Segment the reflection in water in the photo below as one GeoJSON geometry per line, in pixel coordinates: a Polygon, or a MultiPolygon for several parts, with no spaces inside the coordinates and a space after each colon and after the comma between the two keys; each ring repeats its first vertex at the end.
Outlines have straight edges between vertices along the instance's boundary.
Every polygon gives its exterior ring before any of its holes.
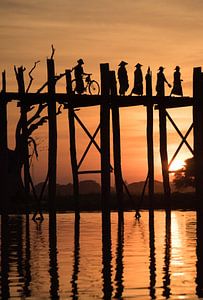
{"type": "Polygon", "coordinates": [[[8,226],[8,216],[3,214],[1,217],[1,293],[0,295],[1,299],[8,299],[10,295],[9,286],[8,276],[9,270],[9,253],[8,244],[9,246],[8,239],[8,231],[9,233],[8,226]]]}
{"type": "Polygon", "coordinates": [[[59,287],[59,278],[58,274],[57,255],[57,245],[56,226],[56,215],[54,214],[50,214],[49,217],[49,255],[50,263],[49,267],[50,279],[50,295],[51,299],[59,299],[59,293],[58,295],[59,287]]]}
{"type": "Polygon", "coordinates": [[[150,293],[151,299],[155,299],[156,298],[155,294],[156,276],[156,268],[155,249],[155,241],[154,222],[154,212],[155,211],[151,210],[149,212],[149,237],[150,255],[150,267],[149,265],[150,273],[150,293]]]}
{"type": "Polygon", "coordinates": [[[163,275],[164,273],[163,280],[163,286],[164,290],[162,295],[166,297],[167,300],[169,298],[171,293],[170,284],[170,269],[171,251],[171,212],[170,210],[166,210],[166,215],[165,230],[165,255],[164,260],[163,275]]]}
{"type": "Polygon", "coordinates": [[[115,298],[117,299],[121,299],[124,287],[123,282],[123,269],[124,271],[123,262],[123,256],[124,238],[124,219],[123,212],[119,212],[118,215],[118,229],[117,240],[116,259],[116,270],[115,279],[116,287],[115,298]]]}
{"type": "Polygon", "coordinates": [[[58,229],[56,235],[56,218],[50,218],[48,223],[48,215],[45,214],[45,219],[43,223],[30,221],[27,215],[19,216],[1,216],[1,266],[0,299],[60,299],[113,299],[155,299],[178,299],[182,297],[186,299],[197,299],[203,295],[203,216],[197,214],[197,229],[195,233],[196,217],[195,212],[172,212],[172,220],[170,212],[158,211],[150,211],[148,227],[148,212],[143,212],[141,221],[134,223],[134,212],[125,212],[125,227],[122,213],[119,215],[117,224],[117,213],[108,214],[103,216],[101,226],[99,213],[81,213],[81,221],[78,216],[71,213],[57,215],[57,225],[58,229]],[[179,227],[179,234],[172,229],[179,227]],[[181,264],[176,263],[181,259],[181,264]],[[72,261],[71,253],[74,253],[72,261]]]}
{"type": "Polygon", "coordinates": [[[30,284],[31,280],[31,274],[30,257],[31,256],[30,249],[30,227],[29,216],[27,213],[26,217],[25,234],[26,234],[25,241],[25,261],[24,265],[25,271],[25,279],[24,286],[23,291],[24,289],[24,295],[27,297],[31,296],[30,284]]]}
{"type": "Polygon", "coordinates": [[[21,285],[24,280],[23,259],[23,239],[22,235],[23,233],[22,229],[23,225],[22,223],[23,221],[21,216],[17,219],[13,218],[12,217],[11,222],[12,227],[11,236],[12,241],[13,239],[12,246],[14,252],[16,249],[17,264],[17,268],[19,281],[20,285],[21,285]]]}
{"type": "Polygon", "coordinates": [[[196,267],[197,271],[196,282],[197,286],[196,287],[196,293],[198,296],[199,297],[203,297],[203,216],[201,213],[197,212],[197,231],[196,229],[197,235],[197,240],[196,238],[197,243],[196,248],[197,260],[196,267]]]}
{"type": "Polygon", "coordinates": [[[103,213],[102,216],[102,262],[103,266],[102,270],[103,280],[103,299],[107,300],[111,298],[112,294],[112,290],[111,271],[111,262],[112,258],[111,247],[111,226],[110,213],[103,213]]]}
{"type": "Polygon", "coordinates": [[[79,255],[80,247],[80,216],[76,211],[75,215],[75,219],[74,234],[74,256],[73,271],[71,283],[72,285],[72,299],[78,299],[78,275],[79,271],[80,253],[79,255]]]}

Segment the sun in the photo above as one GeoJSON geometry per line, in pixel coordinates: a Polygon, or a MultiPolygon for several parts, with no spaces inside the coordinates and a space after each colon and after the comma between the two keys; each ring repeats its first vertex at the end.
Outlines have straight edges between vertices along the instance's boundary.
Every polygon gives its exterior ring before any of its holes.
{"type": "Polygon", "coordinates": [[[176,171],[184,167],[185,166],[185,162],[182,160],[174,160],[172,164],[170,165],[169,170],[171,172],[176,171]]]}

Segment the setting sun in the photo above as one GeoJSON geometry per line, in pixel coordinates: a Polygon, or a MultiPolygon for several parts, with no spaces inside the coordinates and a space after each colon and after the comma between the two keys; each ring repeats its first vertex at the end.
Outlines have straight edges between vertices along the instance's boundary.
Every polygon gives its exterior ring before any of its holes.
{"type": "Polygon", "coordinates": [[[176,171],[180,169],[185,166],[185,162],[182,160],[174,160],[172,164],[170,165],[169,170],[171,172],[176,171]]]}

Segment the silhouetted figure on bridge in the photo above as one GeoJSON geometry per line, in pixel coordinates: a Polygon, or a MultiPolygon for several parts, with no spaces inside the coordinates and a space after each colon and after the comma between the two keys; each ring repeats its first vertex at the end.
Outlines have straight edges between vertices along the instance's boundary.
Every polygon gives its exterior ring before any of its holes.
{"type": "Polygon", "coordinates": [[[159,72],[157,74],[157,82],[156,86],[157,96],[163,96],[161,97],[165,96],[165,83],[167,83],[168,87],[172,88],[171,87],[171,86],[166,79],[164,73],[163,74],[164,69],[161,65],[159,68],[159,72]]]}
{"type": "Polygon", "coordinates": [[[174,78],[173,87],[170,95],[174,94],[175,95],[183,96],[182,86],[181,82],[182,82],[180,70],[180,67],[178,66],[176,66],[174,74],[174,78]]]}
{"type": "Polygon", "coordinates": [[[130,97],[132,94],[136,94],[140,96],[141,95],[143,95],[143,77],[141,67],[143,66],[140,63],[136,64],[136,68],[134,72],[134,86],[131,92],[130,97]]]}
{"type": "Polygon", "coordinates": [[[77,62],[78,64],[71,70],[74,70],[74,74],[76,82],[76,86],[75,90],[78,94],[82,94],[85,90],[83,79],[83,75],[89,75],[85,73],[82,66],[84,63],[83,59],[79,59],[77,62]]]}
{"type": "Polygon", "coordinates": [[[119,65],[118,74],[118,78],[120,87],[119,90],[119,94],[120,96],[124,96],[126,91],[127,91],[129,87],[128,76],[127,72],[126,67],[125,67],[128,63],[124,61],[121,61],[119,65]]]}

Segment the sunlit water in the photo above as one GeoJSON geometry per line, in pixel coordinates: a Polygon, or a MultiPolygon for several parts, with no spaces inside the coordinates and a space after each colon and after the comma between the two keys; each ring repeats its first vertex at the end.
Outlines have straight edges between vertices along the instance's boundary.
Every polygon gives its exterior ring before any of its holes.
{"type": "Polygon", "coordinates": [[[154,216],[150,217],[147,211],[141,213],[142,217],[139,221],[135,219],[133,211],[124,213],[124,222],[118,222],[118,213],[111,213],[111,232],[106,228],[103,232],[102,239],[102,222],[101,213],[81,213],[80,222],[75,222],[75,215],[71,213],[57,214],[57,223],[56,236],[53,228],[49,234],[49,217],[45,214],[45,219],[41,224],[33,222],[30,215],[29,223],[25,216],[9,216],[8,226],[1,226],[1,298],[24,299],[124,299],[197,299],[202,294],[203,278],[203,240],[201,232],[197,240],[196,212],[171,211],[171,215],[161,211],[155,211],[154,216]]]}

